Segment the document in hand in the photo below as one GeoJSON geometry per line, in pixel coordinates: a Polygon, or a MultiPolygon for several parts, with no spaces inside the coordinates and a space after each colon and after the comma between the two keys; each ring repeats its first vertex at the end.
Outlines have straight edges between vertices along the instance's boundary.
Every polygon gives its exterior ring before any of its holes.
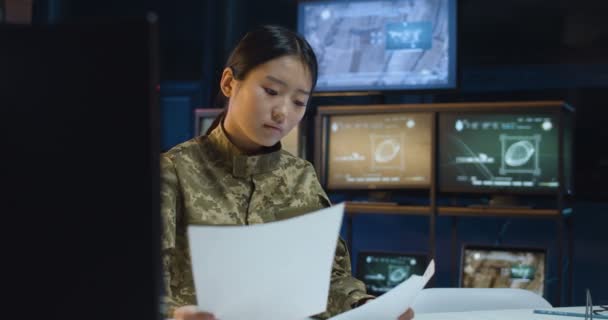
{"type": "Polygon", "coordinates": [[[408,279],[379,297],[366,303],[359,307],[333,317],[329,320],[367,320],[371,319],[378,320],[395,320],[412,305],[416,297],[433,275],[435,271],[434,260],[431,260],[423,276],[413,275],[408,279]]]}
{"type": "Polygon", "coordinates": [[[299,320],[325,311],[327,303],[331,271],[344,210],[344,204],[340,204],[301,216],[285,220],[263,224],[244,226],[188,226],[188,236],[198,305],[201,310],[213,313],[215,317],[224,320],[242,319],[255,320],[281,319],[286,320],[299,320]]]}

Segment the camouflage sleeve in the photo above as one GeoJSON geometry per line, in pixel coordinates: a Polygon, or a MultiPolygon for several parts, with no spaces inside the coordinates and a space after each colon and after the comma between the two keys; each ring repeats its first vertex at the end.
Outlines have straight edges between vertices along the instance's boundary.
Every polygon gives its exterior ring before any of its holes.
{"type": "MultiPolygon", "coordinates": [[[[366,299],[374,298],[375,297],[366,293],[365,284],[352,276],[350,256],[345,242],[341,237],[338,241],[331,274],[330,290],[326,312],[315,316],[315,318],[322,319],[326,319],[349,310],[356,304],[366,299]]],[[[325,207],[330,206],[330,202],[323,190],[319,196],[320,200],[325,207]]]]}
{"type": "Polygon", "coordinates": [[[161,214],[162,228],[161,255],[163,270],[164,294],[161,300],[161,310],[166,319],[172,317],[175,308],[186,304],[173,292],[171,283],[174,278],[180,278],[173,273],[180,269],[175,267],[177,259],[176,254],[176,237],[178,210],[178,200],[179,194],[178,181],[174,164],[169,157],[165,155],[161,155],[161,214]]]}

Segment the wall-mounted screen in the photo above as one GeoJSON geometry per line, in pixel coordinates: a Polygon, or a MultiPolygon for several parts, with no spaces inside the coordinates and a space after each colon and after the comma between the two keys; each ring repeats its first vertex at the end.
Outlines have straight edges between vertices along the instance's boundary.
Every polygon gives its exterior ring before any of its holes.
{"type": "Polygon", "coordinates": [[[483,113],[443,113],[439,115],[439,191],[501,191],[519,193],[541,193],[552,192],[559,187],[558,160],[558,142],[559,134],[557,113],[483,113]]]}
{"type": "Polygon", "coordinates": [[[456,64],[456,0],[396,0],[392,1],[362,0],[355,1],[331,0],[329,1],[303,1],[299,2],[298,30],[312,46],[317,56],[319,64],[319,73],[316,91],[356,91],[442,89],[457,87],[456,64]]]}
{"type": "Polygon", "coordinates": [[[330,115],[327,131],[327,189],[384,189],[407,188],[426,188],[430,186],[432,140],[431,136],[433,116],[431,113],[403,113],[361,114],[355,115],[330,115]]]}

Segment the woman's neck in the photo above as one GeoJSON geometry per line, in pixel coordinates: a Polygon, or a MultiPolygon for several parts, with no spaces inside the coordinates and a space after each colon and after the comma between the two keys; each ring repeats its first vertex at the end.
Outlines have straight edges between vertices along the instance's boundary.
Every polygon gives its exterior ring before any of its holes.
{"type": "Polygon", "coordinates": [[[258,154],[262,151],[263,147],[250,140],[246,138],[244,133],[236,126],[231,126],[230,123],[226,127],[224,124],[225,117],[220,123],[225,134],[229,141],[237,148],[242,152],[247,155],[253,155],[258,154]]]}

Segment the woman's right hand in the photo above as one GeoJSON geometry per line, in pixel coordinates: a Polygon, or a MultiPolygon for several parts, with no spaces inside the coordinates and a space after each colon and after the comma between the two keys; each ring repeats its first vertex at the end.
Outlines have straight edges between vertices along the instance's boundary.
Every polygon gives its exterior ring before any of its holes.
{"type": "Polygon", "coordinates": [[[173,316],[174,320],[216,320],[213,314],[201,311],[194,305],[183,306],[175,309],[173,316]]]}

